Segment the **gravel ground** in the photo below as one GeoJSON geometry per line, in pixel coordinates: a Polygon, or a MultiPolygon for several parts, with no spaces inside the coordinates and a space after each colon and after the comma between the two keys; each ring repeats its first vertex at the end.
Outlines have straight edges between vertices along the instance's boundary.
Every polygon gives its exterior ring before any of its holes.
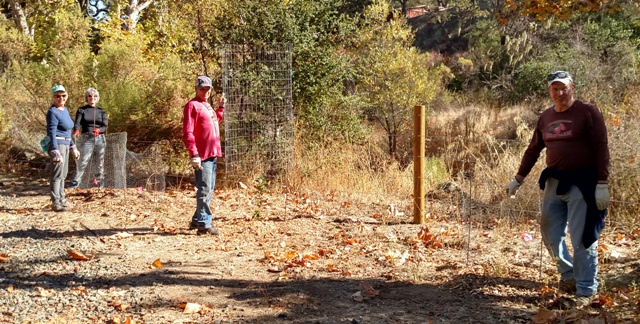
{"type": "MultiPolygon", "coordinates": [[[[115,263],[104,263],[99,257],[88,261],[78,261],[71,259],[66,250],[89,251],[94,255],[109,254],[111,249],[109,245],[89,236],[68,234],[68,229],[63,228],[53,219],[59,215],[45,212],[35,212],[25,211],[17,214],[5,215],[0,226],[2,237],[0,241],[0,251],[10,255],[9,259],[0,264],[0,271],[4,274],[0,279],[0,297],[3,301],[0,312],[7,322],[20,323],[47,322],[56,316],[62,316],[74,320],[105,322],[112,319],[119,313],[117,305],[109,305],[117,302],[132,306],[131,312],[140,312],[142,303],[141,292],[132,280],[129,287],[113,287],[112,282],[118,278],[125,277],[133,271],[135,264],[122,257],[115,263]]],[[[3,206],[11,206],[10,198],[4,197],[3,206]]]]}
{"type": "MultiPolygon", "coordinates": [[[[67,212],[51,212],[47,194],[47,180],[22,177],[0,173],[0,322],[13,323],[404,323],[532,323],[541,318],[546,323],[638,323],[638,296],[628,289],[640,279],[637,243],[633,235],[621,238],[608,233],[606,259],[601,268],[606,295],[612,297],[612,306],[576,311],[554,311],[556,294],[550,297],[545,293],[557,277],[546,254],[541,254],[535,221],[499,228],[491,218],[480,217],[480,223],[469,224],[453,216],[458,214],[451,205],[439,206],[428,227],[412,224],[402,212],[389,215],[389,204],[333,194],[317,195],[310,193],[267,194],[249,189],[217,192],[215,202],[216,223],[222,232],[219,237],[198,236],[186,228],[194,203],[194,190],[170,190],[161,194],[134,189],[120,190],[86,189],[67,191],[72,205],[67,212]],[[83,255],[87,260],[73,259],[70,250],[83,255]],[[556,317],[541,317],[547,308],[556,317]],[[522,233],[531,233],[532,237],[523,240],[522,233]]],[[[393,206],[405,206],[409,203],[400,201],[393,206]]]]}

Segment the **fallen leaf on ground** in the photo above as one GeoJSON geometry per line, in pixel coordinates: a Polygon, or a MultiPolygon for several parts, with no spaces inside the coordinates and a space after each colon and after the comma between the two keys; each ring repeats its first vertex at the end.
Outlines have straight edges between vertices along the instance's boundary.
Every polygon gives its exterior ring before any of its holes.
{"type": "Polygon", "coordinates": [[[125,311],[127,310],[132,306],[123,302],[119,300],[114,300],[110,302],[109,301],[108,305],[114,307],[116,310],[121,311],[125,311]]]}
{"type": "Polygon", "coordinates": [[[157,260],[153,261],[152,266],[155,268],[162,268],[163,266],[160,260],[161,259],[155,259],[157,260]]]}
{"type": "Polygon", "coordinates": [[[601,253],[604,251],[608,250],[608,248],[606,244],[602,243],[601,242],[598,246],[598,252],[601,253]]]}
{"type": "Polygon", "coordinates": [[[184,309],[183,313],[186,314],[192,314],[197,313],[200,311],[201,307],[202,306],[196,303],[186,303],[184,309]]]}
{"type": "Polygon", "coordinates": [[[10,257],[10,255],[9,254],[1,253],[0,254],[0,262],[8,260],[10,257]]]}
{"type": "Polygon", "coordinates": [[[88,295],[88,291],[87,291],[86,287],[82,286],[76,286],[71,288],[71,294],[77,296],[84,295],[88,295]]]}
{"type": "Polygon", "coordinates": [[[128,316],[123,320],[122,321],[119,315],[114,315],[111,321],[114,324],[134,324],[137,322],[134,320],[132,320],[130,316],[128,316]]]}
{"type": "Polygon", "coordinates": [[[538,324],[551,323],[555,321],[558,316],[558,314],[554,311],[549,310],[541,308],[540,308],[538,312],[532,318],[533,323],[538,324]]]}
{"type": "Polygon", "coordinates": [[[304,253],[303,258],[305,260],[317,260],[319,259],[319,255],[318,254],[308,253],[304,253]]]}
{"type": "Polygon", "coordinates": [[[346,244],[351,245],[353,245],[359,242],[359,239],[356,238],[352,239],[347,238],[343,238],[343,242],[346,244]]]}
{"type": "Polygon", "coordinates": [[[123,238],[132,237],[133,235],[133,234],[126,232],[119,232],[117,233],[112,235],[113,238],[123,238]]]}
{"type": "Polygon", "coordinates": [[[297,252],[295,251],[290,251],[286,253],[284,257],[286,258],[284,259],[291,260],[297,256],[297,252]]]}
{"type": "Polygon", "coordinates": [[[380,291],[379,290],[375,290],[371,285],[366,284],[362,284],[364,290],[362,293],[363,296],[368,297],[373,297],[379,295],[380,291]]]}
{"type": "Polygon", "coordinates": [[[614,307],[613,297],[611,295],[607,294],[603,294],[599,296],[599,305],[602,307],[614,307]]]}
{"type": "Polygon", "coordinates": [[[331,254],[332,252],[330,250],[324,249],[318,249],[318,252],[317,252],[319,256],[327,256],[331,254]]]}
{"type": "Polygon", "coordinates": [[[395,251],[389,251],[385,256],[386,260],[393,261],[396,265],[400,265],[404,264],[409,257],[409,253],[406,249],[403,253],[401,253],[397,250],[393,250],[395,251]]]}
{"type": "Polygon", "coordinates": [[[205,307],[204,305],[200,307],[199,313],[203,315],[207,314],[208,313],[213,310],[213,308],[206,306],[205,307]]]}
{"type": "Polygon", "coordinates": [[[74,260],[85,261],[91,260],[93,256],[88,257],[81,253],[71,249],[70,249],[66,251],[74,260]]]}
{"type": "Polygon", "coordinates": [[[328,270],[331,272],[339,272],[339,271],[334,265],[330,264],[328,265],[327,266],[328,270]]]}
{"type": "Polygon", "coordinates": [[[54,292],[54,290],[52,289],[48,290],[42,287],[35,287],[36,293],[37,296],[42,297],[46,297],[51,296],[54,292]]]}

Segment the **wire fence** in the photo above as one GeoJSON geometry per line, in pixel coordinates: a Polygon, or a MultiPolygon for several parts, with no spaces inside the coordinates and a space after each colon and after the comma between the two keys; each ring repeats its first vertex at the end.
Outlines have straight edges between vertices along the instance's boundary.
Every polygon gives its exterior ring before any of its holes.
{"type": "MultiPolygon", "coordinates": [[[[537,177],[544,167],[544,153],[519,191],[517,200],[505,196],[504,189],[517,169],[523,146],[520,140],[493,140],[485,142],[477,137],[441,136],[427,136],[427,156],[443,160],[445,171],[427,165],[426,188],[430,188],[427,202],[438,200],[462,210],[467,206],[476,213],[489,214],[502,219],[518,222],[526,221],[538,213],[540,190],[537,183],[537,177]],[[448,179],[437,179],[428,174],[448,173],[448,179]]],[[[183,178],[183,182],[192,182],[193,174],[168,175],[168,162],[176,157],[167,156],[166,142],[149,142],[143,145],[137,140],[136,147],[147,147],[139,152],[127,149],[127,133],[111,133],[106,135],[104,187],[117,189],[128,188],[137,188],[162,194],[168,186],[175,185],[175,177],[183,178]]],[[[640,189],[638,166],[635,158],[639,153],[640,147],[627,143],[634,139],[627,136],[630,125],[620,125],[610,133],[611,161],[610,190],[612,199],[607,220],[610,226],[634,227],[640,207],[640,196],[636,194],[640,189]]],[[[23,144],[19,147],[15,146],[6,154],[9,165],[28,164],[30,168],[38,171],[43,178],[47,177],[49,158],[40,148],[39,141],[45,132],[32,134],[16,126],[14,134],[15,142],[23,144]]],[[[387,189],[380,188],[370,192],[352,185],[344,194],[368,197],[378,195],[390,197],[412,197],[412,184],[387,189]]],[[[98,168],[94,154],[81,181],[81,188],[91,188],[96,186],[94,180],[98,168]]],[[[406,184],[414,181],[410,163],[397,177],[395,181],[406,184]]],[[[282,175],[286,177],[299,170],[309,161],[295,161],[291,158],[291,164],[282,175]]],[[[255,156],[231,155],[234,162],[251,166],[256,163],[255,156]]],[[[231,187],[238,183],[236,178],[221,174],[217,181],[231,187]]],[[[245,173],[242,178],[257,181],[268,169],[253,173],[245,173]]],[[[363,174],[356,171],[344,175],[346,184],[348,177],[363,178],[371,176],[363,170],[363,174]]],[[[222,165],[229,163],[228,146],[224,146],[224,156],[219,160],[222,165]]],[[[412,213],[412,202],[405,202],[407,215],[412,213]]],[[[75,173],[75,163],[70,163],[69,178],[75,173]]],[[[399,207],[401,203],[389,201],[399,207]]]]}
{"type": "Polygon", "coordinates": [[[242,178],[247,174],[263,174],[271,178],[279,178],[292,168],[293,160],[293,145],[294,141],[293,122],[292,76],[292,44],[273,44],[262,47],[228,44],[222,49],[223,88],[228,101],[225,111],[224,122],[225,152],[224,166],[226,179],[242,178]]]}
{"type": "MultiPolygon", "coordinates": [[[[537,256],[535,260],[526,260],[528,267],[541,273],[552,267],[548,254],[542,245],[539,224],[542,193],[537,183],[537,178],[544,166],[544,154],[514,198],[507,196],[505,188],[516,170],[509,169],[518,164],[523,144],[516,140],[492,140],[489,144],[477,138],[446,136],[428,136],[427,142],[442,144],[429,150],[431,157],[442,159],[449,177],[445,179],[430,176],[429,172],[441,172],[427,167],[425,217],[435,236],[447,234],[450,246],[466,254],[467,264],[485,264],[479,260],[486,257],[478,242],[486,241],[489,229],[499,226],[507,230],[495,237],[496,246],[507,247],[511,252],[537,256]],[[475,147],[485,147],[472,154],[468,152],[475,147]]],[[[254,197],[250,211],[240,208],[230,212],[230,217],[251,217],[255,210],[261,210],[262,219],[278,219],[285,220],[303,217],[329,218],[339,222],[388,225],[383,230],[393,232],[395,224],[410,224],[413,219],[413,185],[382,187],[370,191],[354,186],[337,191],[333,189],[308,189],[303,186],[291,187],[281,182],[274,182],[273,190],[260,189],[257,177],[248,176],[249,191],[254,197]]],[[[160,143],[147,143],[148,148],[139,153],[126,149],[126,133],[107,134],[107,153],[105,157],[105,187],[111,190],[124,190],[124,203],[138,201],[142,192],[150,192],[148,203],[153,214],[174,197],[165,190],[169,184],[166,161],[172,158],[164,153],[160,143]],[[137,194],[127,194],[126,188],[137,188],[137,194]]],[[[622,188],[615,187],[629,180],[629,156],[637,153],[635,148],[629,148],[623,153],[612,154],[611,192],[612,200],[603,235],[613,235],[617,230],[627,231],[638,227],[637,216],[640,206],[636,196],[621,197],[622,188]],[[618,167],[622,162],[627,168],[618,167]]],[[[23,148],[12,153],[13,163],[30,163],[40,160],[41,176],[46,179],[48,159],[44,153],[23,148]]],[[[397,183],[411,184],[413,180],[412,165],[394,176],[397,183]]],[[[342,175],[346,184],[352,178],[367,178],[372,173],[365,171],[342,175]]],[[[213,208],[226,204],[223,196],[228,194],[223,190],[212,199],[213,208]]],[[[299,159],[291,167],[292,174],[311,162],[299,159]]],[[[91,189],[92,169],[88,169],[83,184],[91,189]]],[[[618,137],[612,136],[612,147],[620,146],[618,137]]],[[[234,183],[226,183],[225,188],[240,190],[234,183]]],[[[186,182],[192,182],[193,174],[185,174],[186,182]]]]}
{"type": "MultiPolygon", "coordinates": [[[[163,192],[166,188],[166,175],[168,168],[165,157],[159,148],[161,144],[149,142],[147,148],[140,152],[131,151],[127,149],[127,132],[105,134],[106,143],[103,164],[104,176],[101,180],[98,156],[94,150],[77,187],[84,189],[101,187],[114,189],[139,188],[146,191],[163,192]]],[[[38,142],[46,135],[42,133],[31,134],[21,131],[15,131],[18,136],[17,140],[23,143],[21,148],[13,147],[6,156],[8,164],[26,165],[40,177],[45,177],[49,169],[49,158],[46,152],[42,151],[38,142]]],[[[76,161],[70,160],[67,182],[71,180],[77,169],[76,161]]],[[[83,139],[78,139],[75,145],[81,145],[83,139]]]]}

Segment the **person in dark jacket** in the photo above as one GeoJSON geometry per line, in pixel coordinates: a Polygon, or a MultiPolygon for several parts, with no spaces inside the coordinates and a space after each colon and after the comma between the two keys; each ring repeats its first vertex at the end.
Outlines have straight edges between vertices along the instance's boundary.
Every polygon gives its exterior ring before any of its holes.
{"type": "Polygon", "coordinates": [[[576,87],[570,74],[565,71],[556,71],[548,75],[548,90],[554,105],[543,112],[539,118],[530,143],[524,154],[518,172],[507,188],[507,193],[513,196],[533,167],[538,159],[542,150],[546,147],[546,169],[542,172],[539,182],[540,188],[544,190],[541,215],[541,228],[542,238],[553,259],[557,261],[557,269],[560,274],[559,288],[565,292],[575,293],[575,303],[577,307],[589,306],[596,298],[598,283],[596,279],[598,270],[598,261],[597,240],[602,229],[610,200],[608,182],[610,158],[607,133],[603,115],[595,105],[575,99],[574,94],[576,87]],[[573,250],[573,258],[567,248],[566,239],[568,228],[573,250]]]}
{"type": "Polygon", "coordinates": [[[79,156],[79,152],[71,136],[71,131],[73,126],[73,122],[68,110],[65,106],[67,95],[66,89],[61,85],[56,85],[51,89],[52,97],[52,103],[46,115],[46,130],[49,141],[48,148],[48,152],[51,158],[50,165],[51,172],[50,177],[50,196],[52,203],[52,209],[57,212],[65,211],[68,206],[68,202],[65,197],[64,186],[64,182],[68,172],[69,160],[70,154],[77,160],[79,156]]]}
{"type": "Polygon", "coordinates": [[[79,188],[83,175],[87,167],[90,160],[94,153],[98,164],[98,170],[93,176],[91,183],[95,186],[104,187],[104,157],[106,145],[106,140],[105,135],[107,128],[107,115],[104,109],[97,106],[99,99],[99,94],[97,90],[93,88],[88,88],[85,92],[85,99],[88,104],[79,108],[76,113],[73,135],[81,137],[80,146],[81,157],[76,166],[76,171],[69,185],[69,188],[79,188]]]}

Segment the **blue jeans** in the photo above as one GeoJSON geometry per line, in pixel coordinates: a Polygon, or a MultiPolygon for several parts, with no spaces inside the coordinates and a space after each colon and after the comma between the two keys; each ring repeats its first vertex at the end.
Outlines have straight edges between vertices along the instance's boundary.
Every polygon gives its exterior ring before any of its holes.
{"type": "Polygon", "coordinates": [[[206,229],[212,227],[211,223],[212,221],[212,213],[209,205],[214,192],[216,177],[216,172],[217,158],[213,157],[201,162],[202,168],[201,170],[195,170],[195,180],[197,188],[196,197],[197,203],[195,212],[192,218],[192,223],[200,228],[206,229]]]}
{"type": "Polygon", "coordinates": [[[598,270],[598,260],[597,241],[587,248],[582,245],[582,235],[584,227],[587,209],[587,205],[580,190],[574,185],[565,195],[557,195],[556,192],[559,181],[553,178],[549,178],[546,183],[543,200],[541,216],[541,226],[542,238],[550,253],[557,263],[557,268],[562,280],[576,278],[577,296],[587,296],[595,294],[598,288],[596,278],[598,270]],[[570,235],[573,252],[573,259],[566,246],[567,227],[570,235]]]}
{"type": "MultiPolygon", "coordinates": [[[[50,183],[49,187],[50,191],[50,197],[53,205],[59,205],[63,204],[66,199],[64,189],[65,184],[65,180],[67,176],[70,156],[69,153],[69,145],[60,144],[58,147],[63,160],[63,162],[58,164],[53,163],[53,159],[54,158],[50,157],[50,166],[51,170],[50,177],[50,183]]],[[[49,151],[53,148],[49,145],[49,151]]]]}
{"type": "Polygon", "coordinates": [[[84,172],[94,152],[95,152],[98,165],[98,171],[94,176],[101,188],[104,184],[104,158],[106,143],[105,135],[103,134],[96,136],[92,133],[83,133],[81,137],[81,144],[79,148],[80,156],[79,160],[76,163],[76,171],[70,183],[70,187],[78,187],[81,183],[84,172]]]}

